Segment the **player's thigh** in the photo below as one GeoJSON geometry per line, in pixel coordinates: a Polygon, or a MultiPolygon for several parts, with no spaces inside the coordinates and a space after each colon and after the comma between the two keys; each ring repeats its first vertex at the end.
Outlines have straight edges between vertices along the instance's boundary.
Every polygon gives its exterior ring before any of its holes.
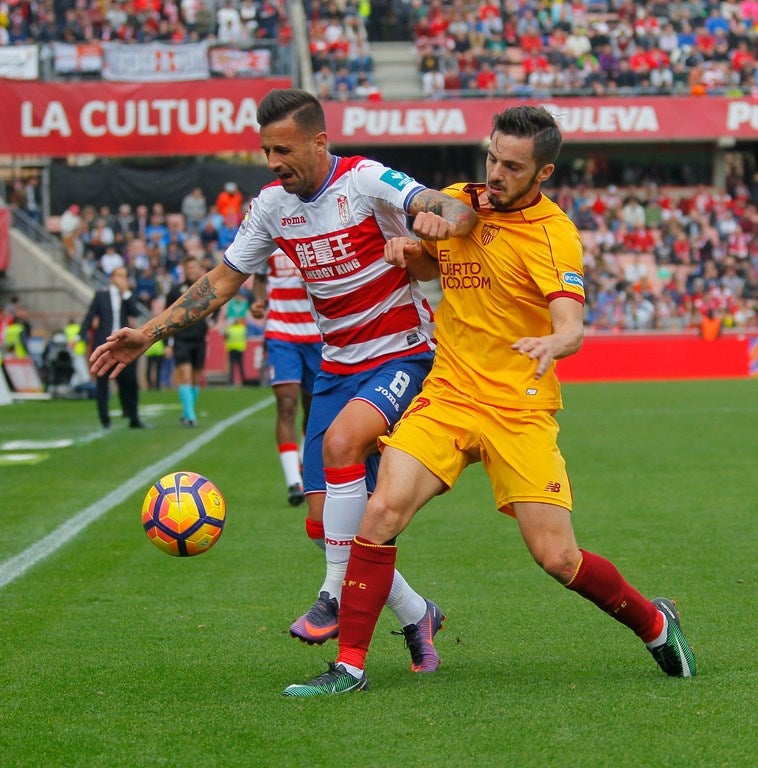
{"type": "Polygon", "coordinates": [[[497,508],[514,517],[513,503],[521,502],[554,505],[572,510],[572,494],[564,460],[557,445],[558,425],[550,412],[540,410],[524,411],[490,407],[482,407],[482,461],[491,481],[497,508]]]}
{"type": "Polygon", "coordinates": [[[356,401],[362,401],[370,405],[383,416],[385,423],[385,431],[393,427],[422,388],[425,379],[429,372],[433,357],[425,354],[393,360],[363,375],[361,381],[352,399],[356,401]]]}
{"type": "Polygon", "coordinates": [[[303,483],[305,492],[325,491],[323,448],[324,435],[352,395],[352,390],[349,385],[348,377],[322,373],[316,379],[305,436],[303,466],[303,483]]]}
{"type": "Polygon", "coordinates": [[[344,465],[364,462],[368,456],[378,451],[377,438],[387,432],[387,423],[385,415],[372,404],[360,399],[354,399],[349,401],[336,417],[326,432],[323,445],[324,459],[327,465],[338,463],[344,465]]]}
{"type": "Polygon", "coordinates": [[[390,435],[379,438],[382,446],[391,446],[416,459],[447,488],[452,487],[464,469],[470,464],[479,460],[478,440],[479,436],[478,414],[470,402],[436,382],[427,381],[421,392],[410,404],[390,435]]]}

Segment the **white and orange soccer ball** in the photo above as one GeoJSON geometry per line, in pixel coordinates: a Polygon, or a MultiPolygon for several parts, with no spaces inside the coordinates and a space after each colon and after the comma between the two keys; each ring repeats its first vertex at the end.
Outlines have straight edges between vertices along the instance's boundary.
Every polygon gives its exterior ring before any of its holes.
{"type": "Polygon", "coordinates": [[[164,552],[173,556],[186,557],[201,554],[210,549],[220,537],[224,527],[226,516],[225,500],[216,486],[202,475],[192,472],[173,472],[164,476],[149,489],[142,504],[142,523],[147,536],[154,545],[164,552]]]}

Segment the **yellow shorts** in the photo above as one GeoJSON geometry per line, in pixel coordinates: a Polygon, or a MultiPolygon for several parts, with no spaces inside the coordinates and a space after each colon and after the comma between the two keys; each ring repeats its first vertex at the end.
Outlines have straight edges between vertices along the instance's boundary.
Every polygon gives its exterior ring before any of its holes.
{"type": "Polygon", "coordinates": [[[481,461],[490,479],[498,509],[512,516],[512,502],[544,502],[572,510],[572,494],[564,460],[557,445],[558,425],[551,412],[540,410],[524,410],[506,409],[481,403],[437,380],[427,379],[421,392],[411,403],[390,436],[379,438],[382,443],[414,456],[450,488],[469,464],[481,461]]]}

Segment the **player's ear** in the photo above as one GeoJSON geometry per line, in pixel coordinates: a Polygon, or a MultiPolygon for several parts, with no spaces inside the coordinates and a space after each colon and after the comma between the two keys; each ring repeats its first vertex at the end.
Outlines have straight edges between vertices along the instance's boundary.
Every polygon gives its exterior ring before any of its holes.
{"type": "Polygon", "coordinates": [[[540,184],[544,182],[552,175],[555,168],[554,164],[550,163],[543,166],[539,173],[537,178],[540,184]]]}
{"type": "Polygon", "coordinates": [[[319,132],[313,139],[315,148],[319,153],[326,152],[328,147],[328,140],[326,132],[319,132]]]}

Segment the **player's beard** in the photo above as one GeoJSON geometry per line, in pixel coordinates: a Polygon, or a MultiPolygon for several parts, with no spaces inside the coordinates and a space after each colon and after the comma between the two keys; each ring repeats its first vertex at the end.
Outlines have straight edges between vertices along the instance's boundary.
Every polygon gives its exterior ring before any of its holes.
{"type": "MultiPolygon", "coordinates": [[[[512,194],[502,197],[497,198],[488,192],[487,197],[490,204],[494,210],[501,211],[511,210],[516,207],[515,204],[525,198],[527,199],[522,206],[530,203],[535,195],[534,189],[537,184],[537,178],[541,169],[538,169],[525,185],[512,194]]],[[[498,190],[505,194],[503,190],[498,190]]]]}

